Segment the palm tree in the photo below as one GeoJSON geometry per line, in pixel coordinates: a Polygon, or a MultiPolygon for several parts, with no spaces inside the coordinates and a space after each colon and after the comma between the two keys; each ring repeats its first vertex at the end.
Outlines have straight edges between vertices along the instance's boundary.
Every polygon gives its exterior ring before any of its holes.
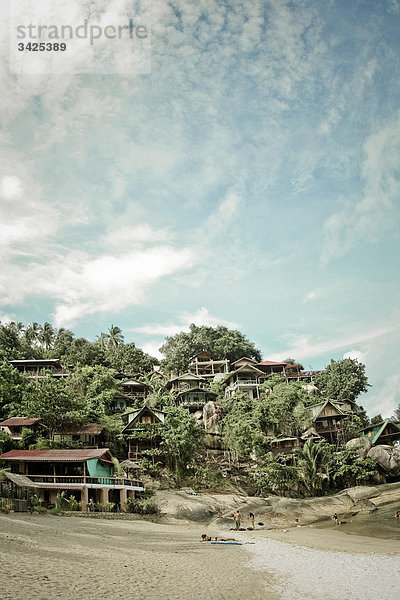
{"type": "Polygon", "coordinates": [[[35,345],[38,340],[41,329],[41,326],[36,322],[31,322],[33,323],[29,324],[25,331],[25,339],[27,343],[31,346],[31,345],[35,345]]]}
{"type": "Polygon", "coordinates": [[[100,347],[104,349],[106,346],[106,342],[108,338],[108,336],[106,333],[102,332],[101,332],[99,336],[96,336],[96,342],[100,347]]]}
{"type": "Polygon", "coordinates": [[[109,331],[106,335],[108,341],[108,345],[115,347],[124,342],[124,336],[122,335],[122,331],[118,326],[114,326],[112,323],[109,331]]]}
{"type": "Polygon", "coordinates": [[[39,338],[41,342],[46,350],[52,347],[54,340],[55,336],[55,332],[54,328],[49,322],[45,322],[42,327],[39,336],[39,338]]]}
{"type": "Polygon", "coordinates": [[[311,496],[322,490],[323,482],[329,479],[329,467],[330,461],[329,446],[325,441],[315,442],[310,437],[306,442],[302,448],[296,448],[296,454],[298,458],[298,463],[302,476],[304,486],[311,496]]]}
{"type": "Polygon", "coordinates": [[[24,324],[21,322],[17,322],[11,321],[9,324],[9,329],[17,334],[18,337],[21,337],[23,335],[24,331],[24,324]]]}

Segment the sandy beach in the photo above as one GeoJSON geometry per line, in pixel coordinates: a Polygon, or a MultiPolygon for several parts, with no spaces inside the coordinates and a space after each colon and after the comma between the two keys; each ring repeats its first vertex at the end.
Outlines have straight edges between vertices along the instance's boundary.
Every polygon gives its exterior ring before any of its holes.
{"type": "Polygon", "coordinates": [[[259,530],[236,533],[228,532],[244,542],[242,546],[218,546],[198,541],[203,532],[215,535],[228,533],[188,522],[169,525],[138,520],[104,520],[71,516],[67,517],[11,514],[0,516],[0,554],[1,560],[0,583],[4,600],[68,598],[80,599],[105,598],[156,599],[197,599],[205,595],[222,600],[247,598],[269,600],[346,600],[350,597],[354,600],[392,600],[397,597],[400,584],[400,545],[398,540],[385,540],[345,534],[337,529],[323,529],[311,526],[282,530],[259,530]]]}
{"type": "Polygon", "coordinates": [[[10,514],[0,516],[0,574],[1,596],[4,600],[21,600],[32,599],[49,600],[56,598],[91,600],[95,598],[142,600],[174,600],[193,599],[211,595],[213,599],[224,600],[237,599],[250,596],[255,599],[278,600],[279,594],[265,591],[264,574],[247,567],[250,557],[244,550],[245,546],[218,546],[200,542],[200,536],[208,529],[192,524],[166,525],[137,520],[107,520],[76,517],[63,517],[10,514]]]}

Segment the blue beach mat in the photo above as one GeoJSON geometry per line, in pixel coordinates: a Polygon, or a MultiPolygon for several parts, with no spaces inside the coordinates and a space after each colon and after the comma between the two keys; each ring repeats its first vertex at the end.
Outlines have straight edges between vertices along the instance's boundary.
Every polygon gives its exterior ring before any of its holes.
{"type": "Polygon", "coordinates": [[[211,541],[211,544],[216,545],[242,545],[242,543],[240,542],[231,542],[215,541],[211,541]]]}

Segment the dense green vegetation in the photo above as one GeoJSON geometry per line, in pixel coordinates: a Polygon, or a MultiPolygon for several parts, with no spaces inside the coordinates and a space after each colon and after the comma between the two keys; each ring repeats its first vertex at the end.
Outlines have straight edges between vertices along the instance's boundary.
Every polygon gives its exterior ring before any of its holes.
{"type": "MultiPolygon", "coordinates": [[[[197,488],[229,486],[229,478],[223,481],[221,473],[208,462],[203,430],[187,409],[176,405],[175,398],[165,387],[166,378],[150,376],[158,360],[145,353],[132,342],[126,344],[120,327],[112,325],[106,333],[101,333],[94,342],[74,336],[73,332],[65,329],[55,330],[50,323],[25,325],[14,322],[0,325],[0,419],[16,416],[40,417],[43,428],[39,437],[29,429],[23,431],[18,448],[75,447],[72,442],[53,441],[55,433],[63,428],[96,421],[103,427],[104,443],[122,461],[127,455],[127,439],[121,435],[123,424],[120,414],[114,414],[111,408],[115,392],[121,392],[120,380],[114,376],[121,372],[139,379],[150,389],[147,404],[165,410],[165,425],[145,425],[141,434],[144,439],[158,441],[141,459],[142,470],[151,475],[167,474],[179,485],[185,483],[197,488]],[[67,378],[44,377],[37,380],[28,380],[9,364],[9,359],[38,358],[58,358],[70,373],[67,378]]],[[[272,454],[271,439],[278,436],[299,437],[312,425],[308,406],[315,401],[299,382],[287,383],[280,375],[271,377],[260,386],[260,397],[252,400],[245,393],[237,392],[233,398],[226,399],[221,381],[209,384],[217,395],[216,404],[219,429],[225,456],[233,468],[244,462],[249,464],[247,475],[249,488],[259,494],[274,493],[304,496],[328,493],[346,486],[368,482],[375,472],[372,461],[359,459],[355,452],[331,445],[324,441],[316,443],[309,439],[293,454],[272,454]]],[[[190,331],[167,338],[161,349],[165,357],[160,366],[165,375],[186,371],[189,358],[197,352],[208,351],[217,359],[236,360],[244,356],[261,361],[260,353],[244,335],[221,326],[215,328],[190,325],[190,331]]],[[[350,400],[355,403],[368,386],[364,365],[350,359],[332,362],[315,382],[325,397],[335,401],[350,400]]],[[[362,408],[346,420],[345,440],[356,436],[370,421],[362,408]]],[[[9,436],[0,431],[0,451],[4,452],[17,446],[9,436]]],[[[371,423],[379,422],[382,415],[376,415],[371,423]]],[[[131,408],[139,407],[138,402],[132,401],[131,408]]],[[[287,358],[288,363],[297,362],[287,358]]]]}
{"type": "Polygon", "coordinates": [[[243,334],[238,331],[233,331],[224,326],[213,327],[199,326],[192,324],[188,333],[184,332],[179,333],[172,337],[167,337],[165,342],[160,349],[165,358],[163,362],[164,368],[170,372],[186,372],[189,358],[197,353],[204,351],[209,353],[213,356],[214,360],[228,359],[231,363],[244,356],[261,362],[261,353],[243,334]]]}

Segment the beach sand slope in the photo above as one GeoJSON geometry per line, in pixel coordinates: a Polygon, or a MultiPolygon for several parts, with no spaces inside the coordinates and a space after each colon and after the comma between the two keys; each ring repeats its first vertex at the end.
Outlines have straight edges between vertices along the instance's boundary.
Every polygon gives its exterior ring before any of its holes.
{"type": "Polygon", "coordinates": [[[136,520],[107,520],[72,517],[60,517],[37,515],[0,515],[0,587],[2,600],[23,600],[30,599],[51,600],[55,598],[91,600],[98,598],[141,600],[189,600],[207,596],[217,600],[235,600],[249,597],[253,600],[278,600],[280,596],[275,592],[267,593],[265,586],[265,573],[255,571],[248,566],[250,556],[244,551],[245,546],[220,546],[198,541],[202,533],[217,535],[219,531],[209,531],[202,526],[185,523],[178,525],[165,525],[136,520]]]}

